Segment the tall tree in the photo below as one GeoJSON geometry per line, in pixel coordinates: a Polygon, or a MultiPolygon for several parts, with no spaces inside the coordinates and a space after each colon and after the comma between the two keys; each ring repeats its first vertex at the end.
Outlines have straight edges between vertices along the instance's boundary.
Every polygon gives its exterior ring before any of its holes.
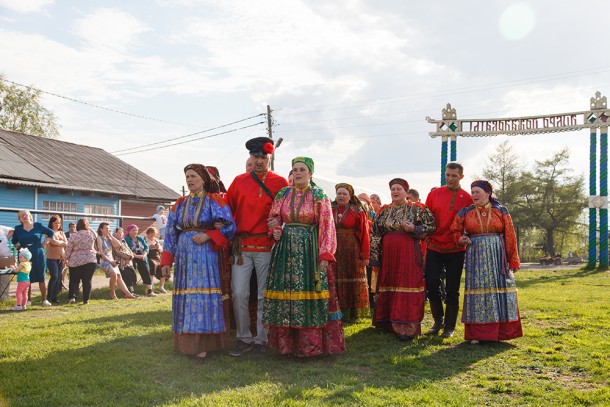
{"type": "Polygon", "coordinates": [[[517,186],[519,178],[523,169],[523,165],[520,162],[518,157],[514,152],[508,141],[508,139],[498,146],[494,154],[488,157],[487,163],[483,170],[483,177],[492,183],[494,187],[494,193],[501,203],[510,208],[512,203],[517,202],[517,186]]]}
{"type": "Polygon", "coordinates": [[[546,251],[555,256],[555,234],[559,231],[567,231],[578,226],[579,217],[587,204],[587,200],[584,190],[584,177],[571,175],[572,170],[568,167],[569,163],[569,150],[565,148],[546,160],[537,161],[533,171],[527,171],[522,174],[518,182],[519,194],[519,205],[522,209],[525,220],[529,225],[539,228],[544,232],[544,243],[546,251]]]}
{"type": "Polygon", "coordinates": [[[40,101],[41,95],[41,91],[35,89],[23,87],[7,82],[2,74],[0,77],[0,127],[9,130],[49,138],[55,138],[59,137],[59,125],[57,119],[53,113],[41,105],[40,101]]]}

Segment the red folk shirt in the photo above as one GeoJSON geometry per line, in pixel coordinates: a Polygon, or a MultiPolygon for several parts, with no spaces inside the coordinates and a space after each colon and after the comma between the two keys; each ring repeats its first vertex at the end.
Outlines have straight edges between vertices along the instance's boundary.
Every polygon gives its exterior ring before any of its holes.
{"type": "Polygon", "coordinates": [[[434,215],[436,227],[436,231],[431,235],[427,245],[427,250],[431,250],[442,253],[460,252],[466,250],[463,246],[456,244],[452,237],[450,230],[454,219],[458,211],[463,208],[473,204],[472,196],[463,189],[451,190],[448,187],[444,186],[435,189],[428,194],[426,201],[426,205],[434,215]]]}
{"type": "MultiPolygon", "coordinates": [[[[365,211],[359,208],[350,205],[349,208],[336,206],[332,207],[333,214],[336,229],[353,229],[355,234],[357,237],[360,244],[359,257],[361,260],[370,259],[370,232],[369,221],[367,220],[365,211]]],[[[339,246],[337,250],[341,249],[339,246]]]]}
{"type": "MultiPolygon", "coordinates": [[[[273,201],[248,172],[237,176],[230,186],[225,197],[233,213],[237,228],[237,235],[242,234],[242,251],[265,252],[271,251],[274,241],[268,233],[267,221],[273,201]],[[243,235],[259,234],[265,234],[264,236],[248,237],[243,235]]],[[[263,174],[256,174],[261,181],[270,189],[273,198],[281,188],[288,186],[287,180],[274,172],[269,171],[263,174]]]]}

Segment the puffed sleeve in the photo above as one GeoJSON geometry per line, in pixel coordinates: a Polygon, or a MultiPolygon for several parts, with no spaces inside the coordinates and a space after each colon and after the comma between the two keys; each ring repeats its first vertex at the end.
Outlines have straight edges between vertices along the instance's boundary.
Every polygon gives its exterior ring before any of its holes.
{"type": "Polygon", "coordinates": [[[377,268],[381,267],[382,249],[382,239],[384,234],[384,230],[382,226],[386,216],[387,212],[385,206],[377,215],[373,223],[371,232],[370,255],[370,260],[369,265],[377,268]]]}
{"type": "Polygon", "coordinates": [[[509,269],[520,269],[520,260],[518,254],[518,248],[516,235],[514,227],[511,216],[505,208],[502,208],[506,210],[502,210],[504,225],[504,232],[505,244],[507,252],[509,263],[509,269]]]}
{"type": "Polygon", "coordinates": [[[423,239],[427,236],[432,234],[436,229],[435,219],[434,216],[428,207],[423,207],[415,206],[416,210],[417,216],[415,220],[415,229],[414,233],[417,238],[423,239]]]}
{"type": "Polygon", "coordinates": [[[465,220],[465,216],[467,212],[463,209],[458,212],[455,217],[450,228],[450,234],[452,239],[456,245],[460,246],[459,241],[460,237],[464,235],[465,231],[465,225],[464,227],[465,220]]]}
{"type": "Polygon", "coordinates": [[[219,248],[226,247],[229,241],[234,237],[236,230],[236,225],[231,210],[229,206],[219,194],[211,194],[209,195],[212,217],[214,222],[220,221],[224,224],[222,228],[218,230],[214,229],[206,232],[213,243],[212,247],[216,252],[219,248]]]}
{"type": "Polygon", "coordinates": [[[326,260],[330,262],[334,262],[336,261],[334,256],[337,244],[336,237],[336,231],[332,211],[331,202],[329,198],[325,196],[324,198],[319,200],[315,203],[316,207],[318,230],[318,238],[319,248],[318,261],[326,260]]]}

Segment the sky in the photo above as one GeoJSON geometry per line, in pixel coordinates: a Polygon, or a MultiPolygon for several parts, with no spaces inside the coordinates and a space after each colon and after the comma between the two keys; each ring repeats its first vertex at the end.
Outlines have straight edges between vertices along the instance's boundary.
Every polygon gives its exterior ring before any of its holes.
{"type": "MultiPolygon", "coordinates": [[[[315,176],[332,182],[350,182],[357,191],[378,192],[386,203],[389,199],[388,180],[402,176],[425,197],[431,188],[440,184],[440,140],[428,137],[434,127],[425,121],[426,115],[437,119],[448,102],[456,109],[458,118],[498,118],[584,111],[597,90],[607,97],[610,93],[610,55],[607,50],[606,2],[508,1],[450,1],[356,0],[350,1],[298,0],[192,0],[106,1],[0,0],[0,72],[9,80],[43,90],[42,104],[59,118],[61,140],[103,148],[179,192],[184,185],[183,166],[194,161],[218,167],[225,185],[243,171],[248,154],[244,144],[249,138],[267,135],[266,113],[268,104],[273,112],[273,136],[284,140],[275,155],[275,171],[287,176],[293,156],[311,156],[315,162],[315,176]]],[[[510,137],[510,144],[526,166],[568,146],[574,174],[588,174],[588,130],[578,132],[510,137]]],[[[508,137],[458,138],[458,159],[465,165],[464,187],[483,170],[488,156],[508,137]]]]}

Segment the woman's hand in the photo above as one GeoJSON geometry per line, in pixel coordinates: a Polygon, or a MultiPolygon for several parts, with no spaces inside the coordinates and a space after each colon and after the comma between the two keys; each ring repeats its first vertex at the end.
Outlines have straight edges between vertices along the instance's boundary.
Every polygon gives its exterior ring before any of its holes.
{"type": "Polygon", "coordinates": [[[328,260],[321,260],[319,264],[320,269],[325,270],[327,269],[329,264],[328,260]]]}
{"type": "Polygon", "coordinates": [[[367,267],[369,264],[369,259],[361,259],[360,261],[362,266],[365,267],[367,267]]]}
{"type": "Polygon", "coordinates": [[[211,238],[205,233],[198,233],[192,237],[192,239],[195,243],[200,245],[203,244],[209,240],[211,238]]]}
{"type": "Polygon", "coordinates": [[[282,233],[282,229],[278,227],[276,227],[273,232],[273,238],[277,241],[279,241],[281,237],[282,233]]]}
{"type": "Polygon", "coordinates": [[[471,244],[471,241],[469,237],[464,235],[459,238],[458,243],[462,245],[463,246],[467,246],[471,244]]]}
{"type": "Polygon", "coordinates": [[[269,230],[271,230],[279,226],[279,219],[278,221],[277,217],[271,217],[269,218],[268,219],[268,226],[269,230]]]}
{"type": "Polygon", "coordinates": [[[415,227],[414,223],[410,222],[406,221],[408,222],[403,223],[403,227],[406,232],[411,232],[411,233],[415,231],[415,227]]]}
{"type": "Polygon", "coordinates": [[[112,266],[113,267],[117,267],[118,265],[119,264],[115,261],[111,261],[110,263],[112,266]]]}

